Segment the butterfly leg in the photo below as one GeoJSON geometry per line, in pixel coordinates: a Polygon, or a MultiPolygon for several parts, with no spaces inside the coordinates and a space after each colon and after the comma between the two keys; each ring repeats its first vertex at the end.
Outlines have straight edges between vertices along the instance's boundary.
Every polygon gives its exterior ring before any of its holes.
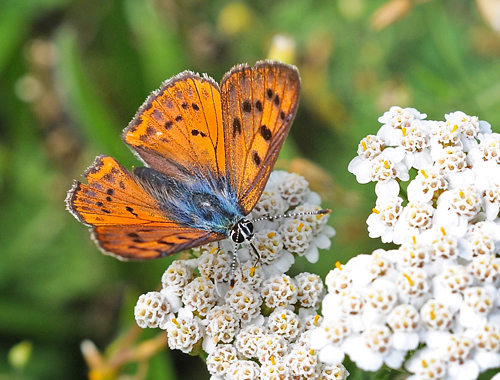
{"type": "Polygon", "coordinates": [[[251,273],[250,274],[253,278],[254,272],[255,274],[256,266],[257,268],[259,264],[261,259],[260,255],[258,251],[252,242],[249,242],[249,243],[253,250],[257,258],[255,263],[251,269],[251,273]]]}
{"type": "Polygon", "coordinates": [[[255,254],[257,258],[257,259],[254,266],[256,267],[260,262],[261,257],[260,256],[259,252],[258,251],[252,242],[249,242],[249,243],[255,254]]]}
{"type": "Polygon", "coordinates": [[[217,274],[215,274],[213,269],[214,265],[215,255],[218,255],[221,251],[221,244],[219,240],[217,243],[217,248],[212,257],[212,263],[209,275],[209,277],[213,278],[214,283],[216,291],[219,296],[219,297],[223,297],[218,285],[219,285],[218,281],[218,277],[217,274]]]}
{"type": "MultiPolygon", "coordinates": [[[[234,286],[235,282],[236,271],[239,264],[238,256],[237,253],[236,246],[234,246],[233,255],[233,259],[231,265],[231,275],[230,286],[231,290],[234,286]]],[[[255,272],[256,268],[260,262],[260,255],[258,251],[252,242],[248,242],[251,247],[256,257],[257,258],[255,263],[251,269],[250,276],[253,276],[255,272]]]]}
{"type": "Polygon", "coordinates": [[[237,253],[237,249],[236,244],[233,243],[233,258],[231,264],[231,274],[230,285],[230,289],[234,289],[233,288],[235,284],[236,270],[238,266],[239,262],[237,253]]]}

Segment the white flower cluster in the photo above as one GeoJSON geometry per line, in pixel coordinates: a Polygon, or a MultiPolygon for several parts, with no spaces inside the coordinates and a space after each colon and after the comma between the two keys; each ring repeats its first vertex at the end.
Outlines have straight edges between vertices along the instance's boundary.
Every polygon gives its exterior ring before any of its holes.
{"type": "MultiPolygon", "coordinates": [[[[257,259],[254,250],[245,243],[236,250],[238,265],[235,274],[231,273],[233,243],[226,241],[207,245],[193,251],[194,259],[174,261],[162,276],[162,291],[148,293],[140,297],[135,308],[135,317],[139,326],[165,329],[168,336],[169,347],[194,355],[207,353],[207,367],[214,380],[291,379],[345,379],[349,375],[342,364],[331,365],[319,362],[316,352],[310,348],[306,335],[322,321],[316,312],[325,293],[323,283],[318,274],[302,273],[293,278],[285,274],[297,256],[305,256],[311,263],[318,260],[318,248],[329,249],[330,239],[335,233],[332,227],[326,225],[328,213],[255,221],[255,238],[251,241],[261,257],[257,259]],[[230,281],[234,280],[234,288],[230,288],[230,281]]],[[[248,219],[256,219],[280,215],[320,210],[320,196],[310,190],[307,182],[302,176],[274,170],[260,199],[248,219]]]]}
{"type": "Polygon", "coordinates": [[[319,351],[319,360],[332,365],[342,362],[346,353],[359,368],[376,372],[383,364],[396,369],[403,365],[413,374],[409,380],[475,380],[485,369],[500,368],[500,221],[500,134],[492,133],[490,124],[460,112],[445,115],[446,122],[425,120],[426,116],[411,108],[393,107],[378,120],[383,124],[376,136],[367,136],[360,143],[357,157],[350,162],[349,169],[361,183],[376,181],[377,203],[367,221],[370,237],[381,237],[382,241],[397,243],[399,248],[391,251],[377,250],[370,255],[360,255],[331,271],[326,278],[328,292],[322,303],[323,319],[320,326],[311,332],[311,347],[319,351]],[[409,181],[412,168],[416,172],[405,191],[401,189],[401,182],[409,181]]]}

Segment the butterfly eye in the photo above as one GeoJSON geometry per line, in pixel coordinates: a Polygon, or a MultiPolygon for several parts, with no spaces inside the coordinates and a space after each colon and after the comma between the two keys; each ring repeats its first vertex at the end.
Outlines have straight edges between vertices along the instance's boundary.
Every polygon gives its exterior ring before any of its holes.
{"type": "Polygon", "coordinates": [[[243,219],[236,223],[232,229],[230,235],[231,239],[236,243],[243,243],[244,241],[248,241],[252,239],[254,234],[254,227],[252,222],[247,219],[243,219]]]}

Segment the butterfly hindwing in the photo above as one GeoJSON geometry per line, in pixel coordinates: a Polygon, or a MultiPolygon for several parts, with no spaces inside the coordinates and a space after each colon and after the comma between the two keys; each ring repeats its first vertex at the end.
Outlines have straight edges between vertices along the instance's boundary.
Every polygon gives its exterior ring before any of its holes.
{"type": "Polygon", "coordinates": [[[185,71],[164,83],[159,90],[152,93],[147,99],[123,133],[123,139],[147,165],[159,171],[173,176],[205,178],[226,176],[226,169],[224,149],[220,94],[219,86],[215,81],[207,76],[200,76],[189,71],[185,71]]]}
{"type": "Polygon", "coordinates": [[[98,246],[105,252],[116,256],[122,259],[143,259],[163,256],[175,253],[193,246],[199,242],[219,240],[221,236],[208,232],[180,226],[169,218],[160,208],[157,201],[143,189],[138,178],[132,174],[114,159],[107,156],[98,156],[93,164],[85,173],[88,185],[75,181],[73,188],[69,191],[66,201],[69,211],[80,221],[92,227],[92,235],[98,246]]]}
{"type": "Polygon", "coordinates": [[[75,181],[73,188],[69,192],[66,201],[69,209],[81,222],[92,226],[117,224],[124,225],[134,225],[153,222],[168,222],[157,207],[157,202],[143,190],[132,174],[114,159],[107,156],[98,156],[85,173],[88,185],[75,181]]]}
{"type": "Polygon", "coordinates": [[[261,195],[294,118],[298,104],[300,89],[300,79],[296,67],[276,62],[262,61],[252,67],[245,65],[239,65],[226,74],[221,83],[222,115],[224,122],[224,136],[226,161],[231,182],[245,215],[250,212],[261,195]]]}
{"type": "Polygon", "coordinates": [[[99,226],[92,230],[92,237],[101,250],[107,253],[111,253],[121,259],[143,260],[167,256],[172,254],[215,241],[220,240],[225,237],[213,233],[190,228],[174,227],[161,223],[150,223],[152,224],[139,226],[121,225],[99,226]]]}

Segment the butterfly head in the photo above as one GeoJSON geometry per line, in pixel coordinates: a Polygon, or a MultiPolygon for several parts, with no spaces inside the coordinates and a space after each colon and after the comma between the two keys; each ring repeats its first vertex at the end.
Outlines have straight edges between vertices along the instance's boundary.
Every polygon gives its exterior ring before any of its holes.
{"type": "Polygon", "coordinates": [[[234,225],[230,232],[230,236],[232,240],[236,243],[242,243],[245,241],[249,241],[253,238],[254,234],[254,227],[253,222],[247,219],[243,218],[234,225]]]}

